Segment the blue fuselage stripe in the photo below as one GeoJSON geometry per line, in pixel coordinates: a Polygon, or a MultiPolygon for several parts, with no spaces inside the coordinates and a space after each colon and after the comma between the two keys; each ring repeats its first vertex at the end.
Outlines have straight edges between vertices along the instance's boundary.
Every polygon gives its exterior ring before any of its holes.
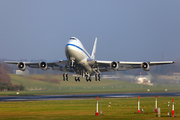
{"type": "Polygon", "coordinates": [[[73,44],[68,44],[65,46],[73,46],[81,50],[82,51],[90,58],[90,55],[89,57],[88,53],[78,46],[73,44]]]}

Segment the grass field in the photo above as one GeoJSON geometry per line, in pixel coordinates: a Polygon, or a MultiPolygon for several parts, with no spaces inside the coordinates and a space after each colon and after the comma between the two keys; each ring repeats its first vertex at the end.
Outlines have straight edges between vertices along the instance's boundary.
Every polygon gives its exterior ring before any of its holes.
{"type": "MultiPolygon", "coordinates": [[[[20,92],[19,96],[20,95],[37,95],[42,94],[40,95],[47,94],[62,94],[91,93],[123,93],[142,92],[178,92],[180,91],[179,87],[180,85],[178,84],[168,84],[158,83],[152,86],[139,84],[122,81],[113,80],[103,79],[100,81],[95,81],[93,77],[91,82],[86,82],[85,78],[81,78],[81,82],[75,82],[73,76],[69,76],[69,81],[62,81],[62,75],[33,75],[26,77],[21,76],[13,74],[10,75],[10,76],[12,80],[12,84],[16,84],[25,86],[25,90],[20,92]],[[51,83],[43,81],[37,80],[38,79],[55,79],[60,81],[59,84],[55,83],[51,83]],[[149,91],[146,90],[150,89],[149,90],[149,91]],[[166,89],[167,91],[164,90],[166,89]]],[[[2,91],[4,92],[0,92],[0,95],[16,95],[16,91],[2,91]]]]}
{"type": "MultiPolygon", "coordinates": [[[[96,104],[96,99],[78,100],[71,100],[49,101],[35,101],[13,102],[0,102],[0,119],[7,119],[14,120],[29,119],[34,120],[38,119],[49,120],[49,119],[54,120],[60,120],[58,119],[65,120],[70,119],[74,120],[95,119],[159,119],[153,111],[154,105],[154,97],[145,97],[140,99],[141,103],[141,107],[146,112],[138,114],[137,111],[137,98],[127,98],[107,99],[99,99],[99,111],[100,109],[100,101],[102,100],[102,108],[103,116],[95,116],[96,104]],[[111,107],[108,107],[109,102],[111,102],[111,107]]],[[[25,86],[25,91],[20,91],[20,95],[59,94],[69,94],[92,93],[122,93],[145,92],[179,92],[179,84],[162,84],[158,83],[153,86],[143,85],[122,81],[102,79],[103,80],[96,82],[92,77],[92,82],[86,82],[85,79],[81,79],[81,82],[75,82],[73,77],[69,75],[69,81],[62,81],[62,75],[33,75],[26,77],[21,76],[12,74],[10,75],[12,80],[12,84],[16,84],[25,86]],[[55,79],[60,81],[60,84],[55,83],[51,83],[43,81],[37,79],[55,79]],[[148,88],[151,91],[147,91],[148,88]]],[[[169,110],[167,101],[172,101],[172,97],[158,97],[158,105],[161,109],[161,119],[180,119],[180,97],[174,97],[175,103],[175,112],[178,117],[172,118],[168,118],[167,113],[169,110]]],[[[16,95],[16,91],[1,91],[0,94],[1,96],[16,95]]]]}
{"type": "MultiPolygon", "coordinates": [[[[101,116],[95,116],[96,104],[96,99],[78,100],[71,100],[51,101],[37,101],[15,102],[0,102],[0,119],[19,120],[26,120],[24,119],[33,120],[37,120],[41,119],[46,120],[70,120],[68,119],[75,120],[80,120],[101,119],[112,119],[110,120],[119,119],[159,119],[156,115],[158,114],[153,112],[154,104],[154,97],[146,97],[144,98],[140,98],[140,102],[141,108],[143,108],[145,112],[143,113],[138,114],[137,111],[137,98],[127,98],[107,99],[99,99],[99,111],[100,109],[100,101],[102,100],[102,111],[103,115],[101,116]],[[111,102],[111,107],[108,107],[109,102],[111,102]]],[[[173,118],[169,118],[166,114],[170,111],[169,110],[167,103],[168,101],[172,101],[172,97],[158,97],[158,105],[161,109],[161,118],[159,118],[165,120],[174,119],[180,119],[180,97],[176,97],[174,98],[175,104],[175,112],[177,116],[177,117],[173,118]]]]}

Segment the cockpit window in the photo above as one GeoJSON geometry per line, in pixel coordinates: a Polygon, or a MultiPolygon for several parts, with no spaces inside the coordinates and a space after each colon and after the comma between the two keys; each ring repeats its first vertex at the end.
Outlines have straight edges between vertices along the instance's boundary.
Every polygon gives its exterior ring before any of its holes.
{"type": "Polygon", "coordinates": [[[76,38],[75,37],[71,37],[70,40],[76,40],[76,38]]]}

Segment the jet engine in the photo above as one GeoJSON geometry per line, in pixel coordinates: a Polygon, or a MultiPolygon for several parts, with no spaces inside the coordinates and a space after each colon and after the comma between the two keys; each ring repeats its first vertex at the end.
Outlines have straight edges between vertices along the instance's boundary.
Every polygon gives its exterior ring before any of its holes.
{"type": "Polygon", "coordinates": [[[39,67],[43,70],[47,70],[47,66],[48,67],[46,62],[43,61],[39,63],[39,67]]]}
{"type": "Polygon", "coordinates": [[[145,71],[149,71],[149,64],[147,62],[143,62],[141,65],[141,68],[145,71]]]}
{"type": "Polygon", "coordinates": [[[19,62],[17,65],[17,67],[20,69],[18,70],[25,71],[26,66],[23,62],[19,62]]]}
{"type": "Polygon", "coordinates": [[[110,64],[110,68],[111,66],[114,70],[118,70],[119,66],[117,62],[113,62],[110,64]]]}

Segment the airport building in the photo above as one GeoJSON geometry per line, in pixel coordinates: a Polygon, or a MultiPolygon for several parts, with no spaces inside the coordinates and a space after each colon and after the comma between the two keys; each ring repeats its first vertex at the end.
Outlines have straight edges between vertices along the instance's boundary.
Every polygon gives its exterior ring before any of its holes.
{"type": "Polygon", "coordinates": [[[173,79],[179,81],[180,79],[180,73],[173,73],[173,79]]]}

